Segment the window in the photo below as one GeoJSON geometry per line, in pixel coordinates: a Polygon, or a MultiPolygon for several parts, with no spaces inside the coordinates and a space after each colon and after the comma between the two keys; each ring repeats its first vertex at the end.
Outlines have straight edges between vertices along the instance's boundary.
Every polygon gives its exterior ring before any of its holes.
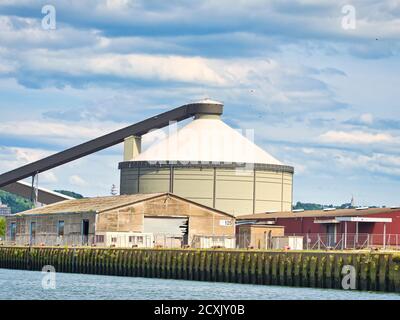
{"type": "Polygon", "coordinates": [[[31,222],[30,232],[31,240],[34,240],[36,235],[36,222],[31,222]]]}
{"type": "Polygon", "coordinates": [[[143,236],[129,236],[129,241],[130,243],[139,244],[143,244],[143,236]]]}
{"type": "Polygon", "coordinates": [[[104,243],[104,235],[96,235],[96,243],[104,243]]]}
{"type": "Polygon", "coordinates": [[[116,243],[117,241],[117,237],[112,237],[111,240],[111,242],[116,243]]]}
{"type": "Polygon", "coordinates": [[[15,241],[16,239],[16,223],[14,222],[10,224],[10,239],[11,241],[15,241]]]}
{"type": "Polygon", "coordinates": [[[58,221],[58,236],[64,236],[64,221],[58,221]]]}

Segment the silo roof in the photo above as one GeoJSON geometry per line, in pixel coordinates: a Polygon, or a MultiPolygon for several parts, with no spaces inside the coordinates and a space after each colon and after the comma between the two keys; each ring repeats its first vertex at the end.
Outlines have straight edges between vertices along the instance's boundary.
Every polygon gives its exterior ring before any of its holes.
{"type": "Polygon", "coordinates": [[[222,121],[219,117],[208,116],[200,116],[182,128],[170,134],[165,138],[153,144],[146,150],[130,161],[147,161],[151,162],[164,161],[175,161],[195,163],[202,162],[241,163],[253,163],[262,164],[283,165],[280,161],[253,143],[251,140],[253,133],[247,130],[235,130],[222,121]],[[245,137],[246,134],[249,138],[245,137]]]}

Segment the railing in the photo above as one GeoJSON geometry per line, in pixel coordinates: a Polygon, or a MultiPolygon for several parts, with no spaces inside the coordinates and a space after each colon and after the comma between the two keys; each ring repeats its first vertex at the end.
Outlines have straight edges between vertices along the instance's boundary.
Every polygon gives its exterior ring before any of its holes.
{"type": "Polygon", "coordinates": [[[286,234],[283,236],[270,236],[264,234],[256,235],[243,233],[236,235],[237,248],[272,249],[284,249],[325,250],[340,250],[353,249],[353,250],[370,248],[377,249],[389,249],[400,250],[400,234],[388,234],[344,233],[331,234],[323,233],[298,233],[286,234]]]}
{"type": "Polygon", "coordinates": [[[95,239],[94,235],[88,235],[74,234],[66,236],[60,236],[51,234],[43,235],[39,234],[33,237],[29,235],[19,235],[12,239],[8,236],[2,243],[5,245],[31,246],[91,246],[95,244],[95,239]]]}
{"type": "Polygon", "coordinates": [[[304,238],[304,248],[310,250],[333,249],[337,250],[354,249],[376,248],[379,249],[400,249],[400,234],[371,234],[361,233],[357,234],[353,233],[339,233],[337,234],[301,234],[304,238]]]}
{"type": "Polygon", "coordinates": [[[37,235],[34,237],[27,235],[17,235],[16,240],[12,240],[8,237],[0,243],[4,245],[33,246],[87,246],[110,247],[133,248],[131,247],[148,248],[160,247],[165,248],[180,248],[188,246],[194,248],[222,248],[255,249],[266,250],[270,249],[305,250],[354,250],[370,248],[375,249],[381,249],[400,250],[400,234],[368,234],[362,233],[356,234],[352,233],[346,234],[339,233],[335,234],[318,233],[294,234],[286,234],[283,236],[274,236],[263,234],[257,235],[243,234],[244,233],[233,236],[194,235],[189,239],[177,235],[155,234],[150,236],[146,235],[140,236],[140,242],[137,237],[134,242],[130,242],[129,237],[116,237],[115,242],[99,242],[96,236],[92,234],[85,236],[78,234],[64,236],[50,235],[37,235]]]}

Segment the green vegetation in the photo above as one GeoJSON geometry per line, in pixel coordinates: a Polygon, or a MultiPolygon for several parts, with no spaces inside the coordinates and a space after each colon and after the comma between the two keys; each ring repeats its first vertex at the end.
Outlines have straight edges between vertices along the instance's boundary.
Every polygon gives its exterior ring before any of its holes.
{"type": "Polygon", "coordinates": [[[6,222],[4,217],[0,217],[0,238],[4,238],[5,236],[6,222]]]}
{"type": "Polygon", "coordinates": [[[304,209],[305,210],[322,210],[325,208],[331,208],[344,209],[353,208],[350,203],[345,203],[337,206],[331,205],[333,204],[327,205],[325,205],[313,203],[307,203],[297,202],[293,207],[294,210],[304,209]]]}
{"type": "Polygon", "coordinates": [[[22,197],[13,194],[0,190],[0,199],[2,203],[10,207],[12,213],[16,213],[31,209],[33,205],[31,201],[22,197]]]}
{"type": "MultiPolygon", "coordinates": [[[[17,195],[0,190],[0,199],[2,203],[10,207],[12,213],[16,213],[28,210],[32,208],[33,206],[32,202],[30,200],[17,195]]],[[[68,196],[78,199],[82,199],[83,197],[82,195],[71,191],[61,190],[56,191],[55,189],[55,191],[68,196]]]]}
{"type": "Polygon", "coordinates": [[[54,190],[54,191],[65,195],[68,196],[72,197],[76,199],[81,199],[84,197],[80,194],[76,193],[72,191],[62,190],[54,190]]]}

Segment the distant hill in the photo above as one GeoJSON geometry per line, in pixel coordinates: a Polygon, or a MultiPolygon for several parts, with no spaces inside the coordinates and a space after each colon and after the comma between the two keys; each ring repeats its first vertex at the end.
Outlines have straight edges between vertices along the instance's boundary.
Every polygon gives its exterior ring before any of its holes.
{"type": "Polygon", "coordinates": [[[314,203],[307,203],[297,202],[293,207],[294,210],[304,209],[305,210],[322,210],[325,208],[336,208],[340,209],[353,208],[350,203],[346,203],[339,205],[335,206],[331,204],[329,205],[325,205],[314,203]]]}
{"type": "MultiPolygon", "coordinates": [[[[12,213],[16,213],[28,210],[32,208],[33,206],[32,202],[29,200],[14,194],[13,194],[0,190],[0,199],[2,203],[10,207],[12,213]]],[[[58,192],[65,195],[78,199],[82,199],[83,197],[82,195],[71,191],[63,190],[55,190],[55,192],[58,192]]]]}
{"type": "Polygon", "coordinates": [[[16,213],[31,209],[33,205],[31,201],[22,197],[13,194],[0,190],[0,198],[2,203],[10,207],[12,213],[16,213]]]}
{"type": "Polygon", "coordinates": [[[72,191],[62,190],[53,190],[56,192],[63,194],[67,196],[72,197],[76,199],[80,199],[84,198],[83,195],[76,193],[72,191]]]}

